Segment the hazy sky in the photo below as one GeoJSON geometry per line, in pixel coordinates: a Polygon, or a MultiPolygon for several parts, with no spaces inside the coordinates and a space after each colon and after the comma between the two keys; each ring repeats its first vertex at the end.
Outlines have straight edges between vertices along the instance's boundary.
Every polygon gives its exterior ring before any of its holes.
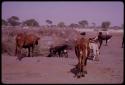
{"type": "Polygon", "coordinates": [[[66,25],[68,25],[71,23],[78,23],[78,21],[82,20],[86,20],[89,22],[89,26],[90,24],[91,26],[94,21],[97,25],[102,25],[100,24],[104,21],[110,21],[112,26],[120,26],[123,24],[124,20],[124,6],[123,2],[117,1],[108,2],[110,1],[97,2],[99,1],[92,2],[88,1],[89,2],[82,1],[72,2],[74,1],[68,2],[59,2],[55,1],[51,2],[39,2],[25,2],[27,1],[22,2],[16,1],[11,2],[7,1],[2,3],[2,19],[6,19],[12,16],[17,16],[21,19],[19,20],[22,21],[33,18],[37,20],[41,26],[46,24],[45,20],[48,19],[52,20],[53,22],[53,24],[57,24],[57,23],[62,21],[65,22],[66,25]]]}

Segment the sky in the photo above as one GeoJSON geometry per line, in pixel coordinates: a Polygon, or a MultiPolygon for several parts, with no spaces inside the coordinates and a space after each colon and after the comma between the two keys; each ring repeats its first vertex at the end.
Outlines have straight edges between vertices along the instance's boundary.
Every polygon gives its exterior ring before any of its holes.
{"type": "Polygon", "coordinates": [[[64,22],[67,26],[68,25],[72,23],[77,23],[82,20],[86,20],[88,21],[90,26],[91,26],[93,22],[96,23],[97,26],[102,25],[100,24],[104,21],[109,21],[111,22],[111,26],[121,26],[124,22],[124,6],[123,2],[119,1],[92,1],[74,1],[67,2],[69,1],[52,1],[54,2],[46,1],[35,1],[37,2],[31,1],[28,2],[24,1],[4,1],[2,4],[2,19],[4,19],[6,20],[12,16],[16,16],[20,18],[20,21],[24,21],[30,19],[34,19],[38,21],[40,25],[45,25],[47,24],[46,21],[48,19],[53,21],[53,24],[56,24],[60,22],[64,22]]]}

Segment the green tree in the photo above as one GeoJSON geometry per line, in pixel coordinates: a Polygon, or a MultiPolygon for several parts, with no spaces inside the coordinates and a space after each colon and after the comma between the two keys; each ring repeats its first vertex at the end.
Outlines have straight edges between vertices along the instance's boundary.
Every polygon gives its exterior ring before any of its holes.
{"type": "Polygon", "coordinates": [[[52,21],[47,19],[46,22],[48,24],[52,25],[53,22],[52,21]]]}
{"type": "Polygon", "coordinates": [[[60,22],[56,25],[61,28],[65,27],[65,26],[64,22],[60,22]]]}
{"type": "Polygon", "coordinates": [[[25,21],[21,24],[28,26],[39,26],[39,23],[34,19],[30,19],[25,21]]]}
{"type": "Polygon", "coordinates": [[[8,24],[8,22],[6,20],[2,19],[2,26],[7,26],[8,24]]]}
{"type": "Polygon", "coordinates": [[[20,25],[19,18],[17,16],[13,16],[9,18],[8,17],[7,22],[12,26],[16,26],[20,25]]]}
{"type": "Polygon", "coordinates": [[[80,25],[73,23],[72,23],[68,26],[72,28],[76,28],[80,25]]]}
{"type": "Polygon", "coordinates": [[[87,27],[88,27],[88,21],[87,20],[83,20],[78,22],[80,26],[84,28],[87,27]]]}
{"type": "Polygon", "coordinates": [[[102,25],[102,30],[107,31],[107,30],[111,24],[109,21],[106,21],[102,22],[102,23],[101,27],[102,25]]]}

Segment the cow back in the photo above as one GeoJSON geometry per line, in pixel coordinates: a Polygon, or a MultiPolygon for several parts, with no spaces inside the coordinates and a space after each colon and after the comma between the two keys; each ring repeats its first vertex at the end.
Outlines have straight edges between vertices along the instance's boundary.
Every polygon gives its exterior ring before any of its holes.
{"type": "Polygon", "coordinates": [[[81,55],[87,57],[89,48],[89,40],[86,38],[82,38],[76,41],[75,50],[76,56],[79,58],[81,55]]]}

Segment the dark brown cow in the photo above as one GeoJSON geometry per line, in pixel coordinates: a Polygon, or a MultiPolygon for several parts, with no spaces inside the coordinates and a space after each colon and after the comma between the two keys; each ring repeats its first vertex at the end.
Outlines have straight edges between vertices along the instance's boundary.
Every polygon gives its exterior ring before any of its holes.
{"type": "Polygon", "coordinates": [[[28,48],[28,56],[30,57],[31,56],[30,53],[32,47],[32,55],[33,57],[33,52],[35,44],[36,45],[38,45],[38,41],[40,38],[33,34],[29,34],[19,33],[18,35],[17,33],[16,40],[16,46],[15,55],[19,54],[17,55],[19,55],[18,58],[20,61],[22,59],[21,54],[21,49],[24,48],[28,48]]]}
{"type": "Polygon", "coordinates": [[[97,41],[98,39],[100,46],[99,44],[99,49],[100,49],[103,42],[104,39],[106,41],[106,45],[105,43],[106,47],[107,45],[108,40],[112,38],[112,35],[105,35],[101,32],[99,32],[98,37],[97,41]]]}
{"type": "Polygon", "coordinates": [[[87,58],[90,52],[88,51],[90,51],[89,44],[89,40],[85,38],[81,38],[80,40],[79,38],[76,42],[75,47],[75,52],[78,59],[78,64],[76,66],[77,70],[78,68],[78,73],[76,75],[79,79],[82,75],[84,78],[85,75],[84,74],[88,72],[85,70],[85,68],[87,64],[87,58]]]}
{"type": "Polygon", "coordinates": [[[48,50],[50,50],[50,55],[49,53],[48,57],[55,56],[56,54],[60,57],[62,57],[64,55],[66,57],[68,57],[68,52],[67,51],[69,48],[69,46],[65,44],[63,45],[52,47],[48,50]]]}

